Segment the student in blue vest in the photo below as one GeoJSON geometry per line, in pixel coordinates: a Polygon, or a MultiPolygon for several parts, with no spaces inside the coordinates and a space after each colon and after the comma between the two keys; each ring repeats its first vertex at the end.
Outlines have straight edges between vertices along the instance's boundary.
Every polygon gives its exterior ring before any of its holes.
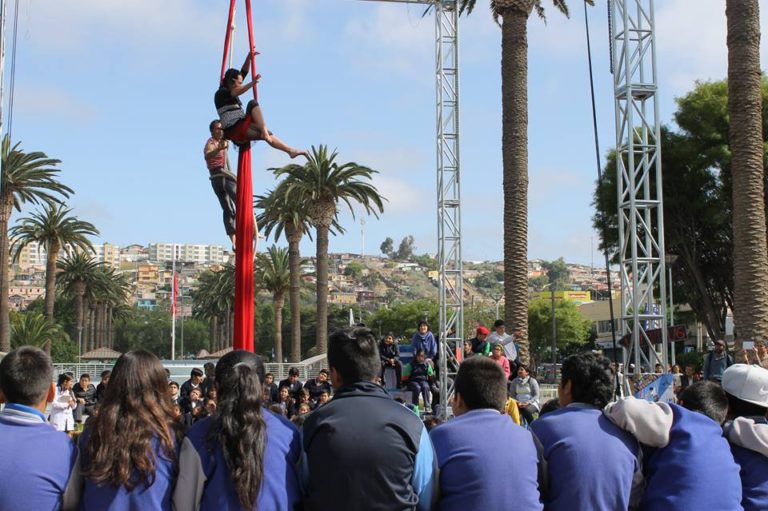
{"type": "Polygon", "coordinates": [[[680,405],[661,402],[654,403],[629,397],[607,406],[605,415],[623,429],[633,434],[645,447],[643,456],[646,485],[640,508],[647,511],[662,511],[680,509],[741,510],[742,495],[739,468],[734,461],[728,443],[722,435],[722,425],[725,420],[728,407],[727,396],[719,384],[709,381],[702,381],[689,386],[679,395],[680,405]]]}
{"type": "Polygon", "coordinates": [[[215,370],[217,393],[217,414],[202,420],[192,427],[183,443],[180,458],[180,470],[173,497],[174,508],[178,510],[291,510],[301,502],[297,465],[301,450],[298,431],[288,420],[262,408],[262,394],[259,374],[263,374],[263,364],[260,357],[252,353],[238,350],[230,352],[220,359],[215,370]]]}
{"type": "Polygon", "coordinates": [[[742,485],[742,505],[745,511],[768,510],[768,422],[765,417],[768,412],[768,370],[755,365],[735,364],[724,371],[722,382],[723,388],[727,395],[729,404],[728,415],[730,422],[726,424],[725,430],[734,459],[739,466],[742,485]]]}
{"type": "Polygon", "coordinates": [[[529,511],[543,510],[537,477],[539,463],[537,448],[531,433],[511,421],[507,415],[500,413],[507,401],[506,377],[498,364],[487,357],[474,357],[460,364],[455,383],[455,392],[452,405],[455,418],[434,428],[430,435],[436,454],[440,475],[439,510],[446,511],[491,510],[517,509],[529,511]]]}
{"type": "MultiPolygon", "coordinates": [[[[180,424],[176,421],[165,370],[155,354],[140,350],[123,354],[116,362],[103,400],[86,423],[86,427],[79,440],[79,467],[83,481],[81,503],[81,511],[100,510],[151,509],[161,511],[171,509],[171,497],[175,474],[178,464],[178,443],[180,424]]],[[[72,477],[81,475],[76,470],[72,477]]]]}
{"type": "Polygon", "coordinates": [[[26,346],[7,354],[0,363],[0,400],[5,406],[0,415],[0,508],[4,511],[73,509],[76,503],[64,498],[66,488],[75,459],[75,447],[67,435],[54,429],[45,419],[46,406],[54,400],[53,371],[50,357],[38,348],[26,346]]]}
{"type": "Polygon", "coordinates": [[[639,445],[635,439],[610,421],[601,411],[612,398],[614,383],[609,360],[593,353],[582,353],[568,357],[563,363],[561,382],[558,388],[558,396],[561,408],[546,414],[531,424],[530,428],[542,443],[547,464],[549,487],[544,502],[547,511],[600,510],[625,510],[639,500],[642,483],[641,465],[638,459],[639,445]]]}

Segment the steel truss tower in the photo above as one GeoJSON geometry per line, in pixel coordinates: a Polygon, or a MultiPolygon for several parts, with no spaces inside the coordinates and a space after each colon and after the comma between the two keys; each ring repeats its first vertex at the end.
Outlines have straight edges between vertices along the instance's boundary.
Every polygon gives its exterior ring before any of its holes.
{"type": "Polygon", "coordinates": [[[437,213],[439,288],[439,322],[438,327],[439,363],[440,415],[446,416],[450,397],[453,393],[453,384],[458,367],[456,353],[463,349],[463,277],[460,190],[459,125],[459,66],[458,33],[459,14],[456,0],[365,0],[395,3],[420,4],[432,7],[435,18],[436,78],[437,213]]]}
{"type": "Polygon", "coordinates": [[[615,96],[618,206],[619,210],[619,238],[621,289],[621,316],[623,333],[630,334],[630,343],[625,348],[625,362],[633,362],[638,373],[645,364],[651,372],[655,363],[661,363],[666,370],[668,347],[666,309],[666,283],[661,159],[654,7],[654,0],[609,0],[613,80],[615,96]],[[648,330],[660,329],[660,349],[658,353],[648,330]]]}

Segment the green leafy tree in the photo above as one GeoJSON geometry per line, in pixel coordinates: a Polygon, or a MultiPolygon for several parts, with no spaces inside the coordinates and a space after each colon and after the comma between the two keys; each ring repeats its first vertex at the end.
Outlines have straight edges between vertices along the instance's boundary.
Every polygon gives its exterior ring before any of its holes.
{"type": "Polygon", "coordinates": [[[90,252],[93,248],[88,236],[96,236],[99,232],[91,223],[81,220],[70,214],[72,210],[56,203],[44,203],[42,211],[35,212],[29,217],[19,219],[17,225],[11,228],[9,232],[12,241],[12,252],[16,261],[22,250],[34,241],[46,250],[45,311],[45,317],[53,323],[54,317],[56,278],[56,261],[61,249],[70,250],[71,249],[90,252]]]}
{"type": "Polygon", "coordinates": [[[376,328],[380,327],[383,333],[392,332],[396,337],[400,337],[410,342],[410,338],[416,331],[418,322],[425,319],[432,325],[436,335],[437,324],[439,317],[439,308],[437,303],[432,300],[415,300],[402,303],[395,303],[387,308],[382,308],[375,312],[369,323],[370,328],[376,328]]]}
{"type": "Polygon", "coordinates": [[[415,249],[414,244],[415,240],[412,235],[406,235],[401,241],[398,249],[394,256],[395,259],[402,260],[410,260],[412,257],[415,249]]]}
{"type": "MultiPolygon", "coordinates": [[[[693,91],[677,99],[678,108],[674,118],[679,129],[677,133],[663,127],[661,133],[663,168],[665,242],[667,251],[678,256],[672,271],[675,301],[690,305],[699,321],[706,326],[710,338],[723,338],[725,318],[729,308],[734,308],[734,286],[732,208],[731,153],[729,144],[728,89],[725,81],[698,83],[693,91]]],[[[596,229],[607,234],[600,247],[607,247],[616,261],[618,249],[618,208],[616,200],[616,155],[611,151],[606,164],[602,184],[596,187],[594,202],[596,213],[592,220],[596,229]]],[[[768,143],[768,81],[764,77],[762,86],[763,104],[763,140],[768,143]]]]}
{"type": "Polygon", "coordinates": [[[558,259],[550,262],[544,262],[542,265],[546,272],[550,287],[551,290],[556,291],[567,290],[570,278],[570,273],[566,263],[562,257],[558,259]]]}
{"type": "Polygon", "coordinates": [[[284,308],[285,295],[290,289],[290,276],[288,251],[284,248],[280,248],[273,245],[267,249],[267,253],[259,254],[258,261],[258,279],[264,289],[272,294],[274,314],[274,343],[276,361],[283,362],[282,338],[283,306],[284,308]]]}
{"type": "Polygon", "coordinates": [[[0,351],[6,352],[10,351],[9,290],[9,251],[10,241],[8,235],[9,220],[13,210],[20,211],[23,203],[42,204],[61,203],[61,197],[66,198],[74,191],[57,180],[59,171],[56,167],[61,161],[49,158],[42,152],[25,152],[20,149],[20,142],[12,146],[7,134],[0,144],[0,206],[0,351]]]}
{"type": "Polygon", "coordinates": [[[44,349],[49,353],[51,352],[51,346],[58,342],[69,342],[68,336],[59,325],[51,322],[42,315],[38,313],[22,313],[13,315],[11,326],[12,349],[15,349],[24,345],[35,346],[44,349]]]}
{"type": "Polygon", "coordinates": [[[728,63],[728,112],[730,121],[729,138],[732,160],[731,164],[733,213],[734,318],[737,348],[744,339],[762,339],[768,337],[768,254],[766,228],[764,120],[762,116],[763,96],[761,88],[759,0],[726,0],[728,63]]]}
{"type": "Polygon", "coordinates": [[[344,275],[352,278],[357,279],[361,278],[365,268],[360,262],[353,261],[346,265],[344,271],[344,275]]]}
{"type": "Polygon", "coordinates": [[[549,283],[549,278],[545,275],[541,275],[536,277],[529,279],[529,287],[533,288],[534,291],[542,291],[549,283]]]}
{"type": "MultiPolygon", "coordinates": [[[[557,349],[562,349],[569,345],[584,345],[589,341],[591,330],[591,322],[581,316],[575,304],[566,300],[556,301],[555,308],[557,349]]],[[[530,302],[528,319],[532,351],[537,362],[551,358],[552,333],[552,312],[549,300],[534,300],[530,302]]]]}
{"type": "Polygon", "coordinates": [[[380,252],[387,256],[391,258],[394,251],[394,242],[391,237],[387,237],[380,246],[380,252]]]}
{"type": "MultiPolygon", "coordinates": [[[[489,4],[494,18],[501,28],[502,140],[504,212],[505,321],[511,331],[519,331],[518,340],[522,360],[528,362],[528,278],[527,274],[528,232],[528,135],[528,48],[527,27],[528,19],[534,10],[541,19],[546,19],[542,0],[490,0],[489,4]]],[[[459,0],[460,12],[471,13],[477,4],[477,0],[459,0]]],[[[553,6],[567,16],[568,8],[565,0],[553,0],[553,6]]],[[[588,4],[593,5],[593,0],[585,0],[588,4]]]]}
{"type": "Polygon", "coordinates": [[[433,257],[428,254],[421,254],[412,256],[412,260],[420,265],[430,271],[434,271],[438,269],[437,264],[437,260],[433,257]]]}
{"type": "Polygon", "coordinates": [[[340,164],[336,162],[337,152],[330,152],[326,146],[313,147],[307,163],[303,165],[292,164],[278,169],[270,169],[279,177],[285,177],[285,193],[288,198],[306,204],[311,221],[317,232],[316,249],[317,273],[316,293],[317,303],[317,319],[316,345],[320,353],[327,352],[328,274],[328,256],[329,234],[337,216],[339,203],[344,201],[354,216],[354,204],[360,205],[368,213],[377,216],[383,212],[383,198],[374,185],[369,182],[377,171],[353,162],[340,164]]]}

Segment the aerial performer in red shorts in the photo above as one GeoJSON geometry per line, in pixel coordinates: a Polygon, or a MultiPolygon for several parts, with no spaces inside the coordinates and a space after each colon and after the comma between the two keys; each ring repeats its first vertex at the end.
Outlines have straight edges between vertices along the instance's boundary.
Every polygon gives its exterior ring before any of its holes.
{"type": "Polygon", "coordinates": [[[293,148],[289,146],[267,129],[260,106],[255,100],[249,101],[244,112],[239,96],[250,90],[261,77],[257,74],[252,81],[244,84],[244,79],[248,74],[251,60],[256,52],[252,52],[247,56],[242,69],[233,68],[226,71],[214,98],[215,105],[223,128],[225,137],[237,144],[253,141],[264,140],[271,146],[288,154],[292,159],[302,155],[308,157],[307,151],[293,148]]]}

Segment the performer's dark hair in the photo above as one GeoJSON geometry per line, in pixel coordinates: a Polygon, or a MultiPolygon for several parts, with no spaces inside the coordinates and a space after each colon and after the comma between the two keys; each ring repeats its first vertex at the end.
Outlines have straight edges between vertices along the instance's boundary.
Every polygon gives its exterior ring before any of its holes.
{"type": "Polygon", "coordinates": [[[238,76],[242,76],[241,70],[233,68],[229,68],[225,73],[223,78],[221,82],[221,87],[229,87],[230,83],[235,80],[238,76]]]}

